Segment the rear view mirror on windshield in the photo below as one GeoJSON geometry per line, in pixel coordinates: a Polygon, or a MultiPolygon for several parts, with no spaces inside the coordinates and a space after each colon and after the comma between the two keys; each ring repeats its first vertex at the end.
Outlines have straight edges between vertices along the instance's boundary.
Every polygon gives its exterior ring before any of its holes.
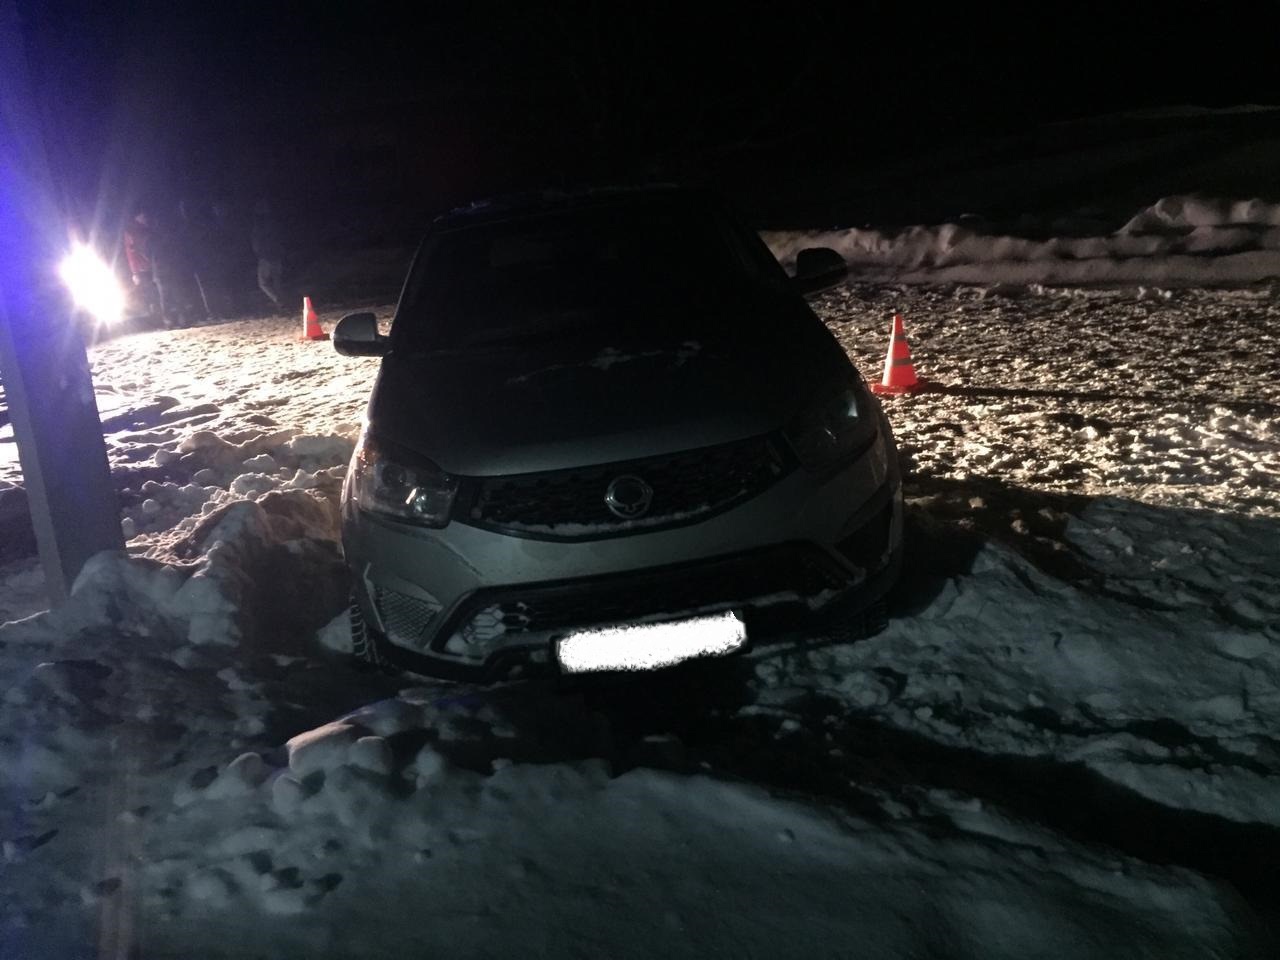
{"type": "Polygon", "coordinates": [[[342,318],[333,331],[333,341],[336,352],[348,356],[384,356],[389,350],[389,338],[379,334],[377,317],[374,313],[364,312],[350,314],[342,318]]]}

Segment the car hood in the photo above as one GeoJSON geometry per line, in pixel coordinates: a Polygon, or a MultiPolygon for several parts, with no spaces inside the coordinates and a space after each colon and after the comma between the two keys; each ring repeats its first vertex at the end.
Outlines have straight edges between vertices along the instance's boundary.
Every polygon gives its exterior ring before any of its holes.
{"type": "Polygon", "coordinates": [[[612,462],[691,449],[760,435],[786,425],[821,386],[847,375],[849,361],[815,318],[812,324],[786,324],[786,328],[737,338],[697,336],[596,339],[578,344],[386,357],[370,403],[370,424],[377,437],[422,454],[450,473],[466,476],[491,476],[612,462]]]}

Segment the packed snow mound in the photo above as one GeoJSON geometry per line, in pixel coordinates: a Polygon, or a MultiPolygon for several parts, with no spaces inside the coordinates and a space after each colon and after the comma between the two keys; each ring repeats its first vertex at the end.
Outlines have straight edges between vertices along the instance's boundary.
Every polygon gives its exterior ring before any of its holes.
{"type": "MultiPolygon", "coordinates": [[[[784,658],[761,654],[756,670],[761,704],[783,704],[799,689],[823,688],[853,713],[864,712],[937,742],[1000,756],[1048,757],[1089,767],[1105,779],[1170,807],[1198,810],[1235,821],[1280,826],[1280,783],[1263,757],[1278,759],[1271,735],[1280,718],[1280,527],[1277,520],[1239,520],[1203,511],[1169,511],[1106,498],[1093,501],[1078,514],[1060,513],[1047,502],[1034,518],[1038,532],[1013,516],[1010,543],[989,542],[978,549],[967,571],[938,583],[926,608],[896,621],[871,643],[793,651],[784,658]],[[1054,528],[1062,540],[1045,537],[1054,528]]],[[[977,497],[971,516],[985,523],[1000,522],[977,497]]]]}
{"type": "Polygon", "coordinates": [[[828,246],[843,255],[859,280],[919,283],[993,283],[1062,285],[1157,284],[1168,286],[1203,286],[1271,282],[1280,270],[1280,206],[1257,199],[1234,201],[1192,196],[1168,197],[1139,212],[1119,230],[1107,235],[1033,238],[985,233],[978,224],[952,223],[887,231],[870,227],[820,231],[768,231],[762,235],[777,259],[790,268],[799,249],[828,246]]]}
{"type": "Polygon", "coordinates": [[[1136,215],[1119,232],[1124,234],[1185,232],[1201,228],[1256,227],[1280,227],[1280,205],[1268,203],[1258,199],[1235,201],[1194,196],[1165,197],[1136,215]]]}
{"type": "MultiPolygon", "coordinates": [[[[319,720],[293,699],[330,704],[387,694],[314,659],[311,635],[347,601],[327,507],[308,492],[294,491],[228,505],[189,538],[190,563],[180,564],[104,552],[91,560],[78,578],[67,602],[56,610],[0,626],[0,675],[6,679],[0,700],[1,840],[5,869],[0,875],[0,958],[84,955],[86,945],[129,933],[107,924],[94,931],[99,913],[125,908],[145,917],[163,909],[143,890],[143,844],[159,840],[156,830],[187,803],[191,791],[209,786],[209,796],[235,797],[262,783],[270,769],[251,749],[268,749],[272,729],[319,720]],[[209,749],[219,756],[230,749],[229,773],[213,782],[209,749]]],[[[152,855],[163,862],[200,838],[197,832],[152,855]]],[[[187,955],[206,955],[197,945],[187,955]]]]}
{"type": "Polygon", "coordinates": [[[259,938],[266,917],[306,917],[306,922],[270,927],[280,956],[341,956],[357,948],[360,956],[393,956],[434,947],[460,955],[521,955],[534,942],[543,956],[572,956],[589,944],[616,957],[713,957],[732,953],[725,936],[777,955],[821,955],[835,944],[855,944],[885,958],[932,955],[1025,958],[1051,939],[1061,956],[1193,956],[1243,949],[1249,934],[1234,927],[1231,893],[1183,871],[1141,865],[1094,853],[946,792],[935,793],[915,812],[890,804],[875,820],[771,796],[766,790],[709,777],[637,768],[616,776],[602,760],[529,762],[535,747],[563,752],[591,722],[571,704],[540,704],[514,690],[456,692],[434,686],[413,689],[293,738],[275,759],[242,754],[186,793],[176,821],[201,822],[210,832],[203,848],[146,868],[144,883],[168,901],[172,916],[150,932],[158,946],[212,941],[215,930],[259,938]],[[388,921],[373,928],[361,922],[372,899],[388,921]],[[945,840],[925,837],[928,820],[950,824],[945,840]]]}

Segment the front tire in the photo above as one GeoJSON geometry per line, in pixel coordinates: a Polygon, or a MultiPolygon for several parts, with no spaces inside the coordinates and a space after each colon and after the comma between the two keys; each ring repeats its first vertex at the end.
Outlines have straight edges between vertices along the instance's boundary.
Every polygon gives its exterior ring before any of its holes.
{"type": "Polygon", "coordinates": [[[376,669],[385,672],[390,672],[390,664],[381,652],[379,639],[375,631],[368,626],[358,603],[353,596],[349,609],[352,646],[352,655],[357,664],[369,669],[376,669]]]}

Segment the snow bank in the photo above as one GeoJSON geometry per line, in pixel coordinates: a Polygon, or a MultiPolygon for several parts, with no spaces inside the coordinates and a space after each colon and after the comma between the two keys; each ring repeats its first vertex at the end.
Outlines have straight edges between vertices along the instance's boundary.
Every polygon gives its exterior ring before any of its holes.
{"type": "Polygon", "coordinates": [[[616,776],[599,760],[535,763],[512,758],[540,743],[561,753],[588,718],[569,703],[554,704],[555,725],[529,723],[541,705],[515,691],[445,695],[441,687],[412,688],[293,739],[275,764],[240,756],[192,793],[169,827],[199,823],[208,834],[202,847],[144,868],[143,887],[168,903],[169,915],[148,931],[153,946],[162,950],[200,942],[210,957],[231,955],[215,944],[270,937],[275,956],[394,956],[406,951],[515,956],[530,951],[564,957],[588,949],[622,957],[730,955],[743,941],[775,955],[823,954],[843,943],[885,958],[923,955],[1024,958],[1050,939],[1058,956],[1194,956],[1243,947],[1250,935],[1234,928],[1232,895],[1182,871],[1150,867],[1094,853],[941,793],[914,812],[891,805],[875,821],[771,796],[757,787],[642,769],[616,776]],[[953,823],[948,839],[929,837],[928,820],[953,823]],[[383,922],[368,923],[371,901],[383,922]],[[297,918],[290,924],[270,924],[272,916],[297,918]]]}
{"type": "Polygon", "coordinates": [[[883,231],[871,227],[820,231],[770,231],[762,235],[779,261],[791,267],[799,250],[808,247],[831,247],[847,258],[854,276],[862,280],[928,283],[1083,285],[1150,284],[1165,286],[1203,286],[1268,282],[1280,273],[1280,206],[1255,199],[1236,201],[1186,196],[1165,198],[1138,213],[1117,232],[1102,236],[1057,236],[1041,239],[986,234],[978,224],[956,223],[883,231]]]}
{"type": "MultiPolygon", "coordinates": [[[[141,917],[164,914],[154,894],[143,894],[138,844],[199,793],[226,799],[246,795],[260,786],[270,771],[249,747],[268,748],[264,737],[295,695],[331,704],[361,687],[347,676],[311,672],[312,634],[346,604],[346,583],[334,540],[335,522],[331,505],[307,491],[279,491],[219,507],[173,547],[189,559],[183,564],[105,553],[91,559],[75,583],[69,601],[57,610],[0,626],[0,727],[0,806],[0,840],[6,865],[0,876],[0,957],[82,955],[86,946],[120,930],[94,933],[95,917],[133,899],[141,917]],[[220,778],[210,775],[210,748],[235,755],[220,778]]],[[[154,854],[162,861],[199,837],[193,835],[154,854]]],[[[217,885],[204,878],[205,897],[217,885]]]]}
{"type": "MultiPolygon", "coordinates": [[[[1280,824],[1280,781],[1271,772],[1272,732],[1280,722],[1280,527],[1272,520],[1245,520],[1206,512],[1170,511],[1112,499],[1096,499],[1078,514],[1058,514],[1047,505],[1038,525],[1062,523],[1065,539],[1044,544],[1045,552],[1073,575],[1066,580],[1009,546],[990,542],[979,549],[966,572],[943,581],[926,608],[898,620],[870,643],[759,655],[757,705],[785,703],[796,691],[822,688],[854,714],[869,714],[940,743],[1000,756],[1046,757],[1085,765],[1108,780],[1174,809],[1193,809],[1243,823],[1280,824]]],[[[1023,520],[1023,532],[1011,539],[1033,539],[1023,520]]],[[[986,505],[976,497],[975,518],[986,505]]]]}

